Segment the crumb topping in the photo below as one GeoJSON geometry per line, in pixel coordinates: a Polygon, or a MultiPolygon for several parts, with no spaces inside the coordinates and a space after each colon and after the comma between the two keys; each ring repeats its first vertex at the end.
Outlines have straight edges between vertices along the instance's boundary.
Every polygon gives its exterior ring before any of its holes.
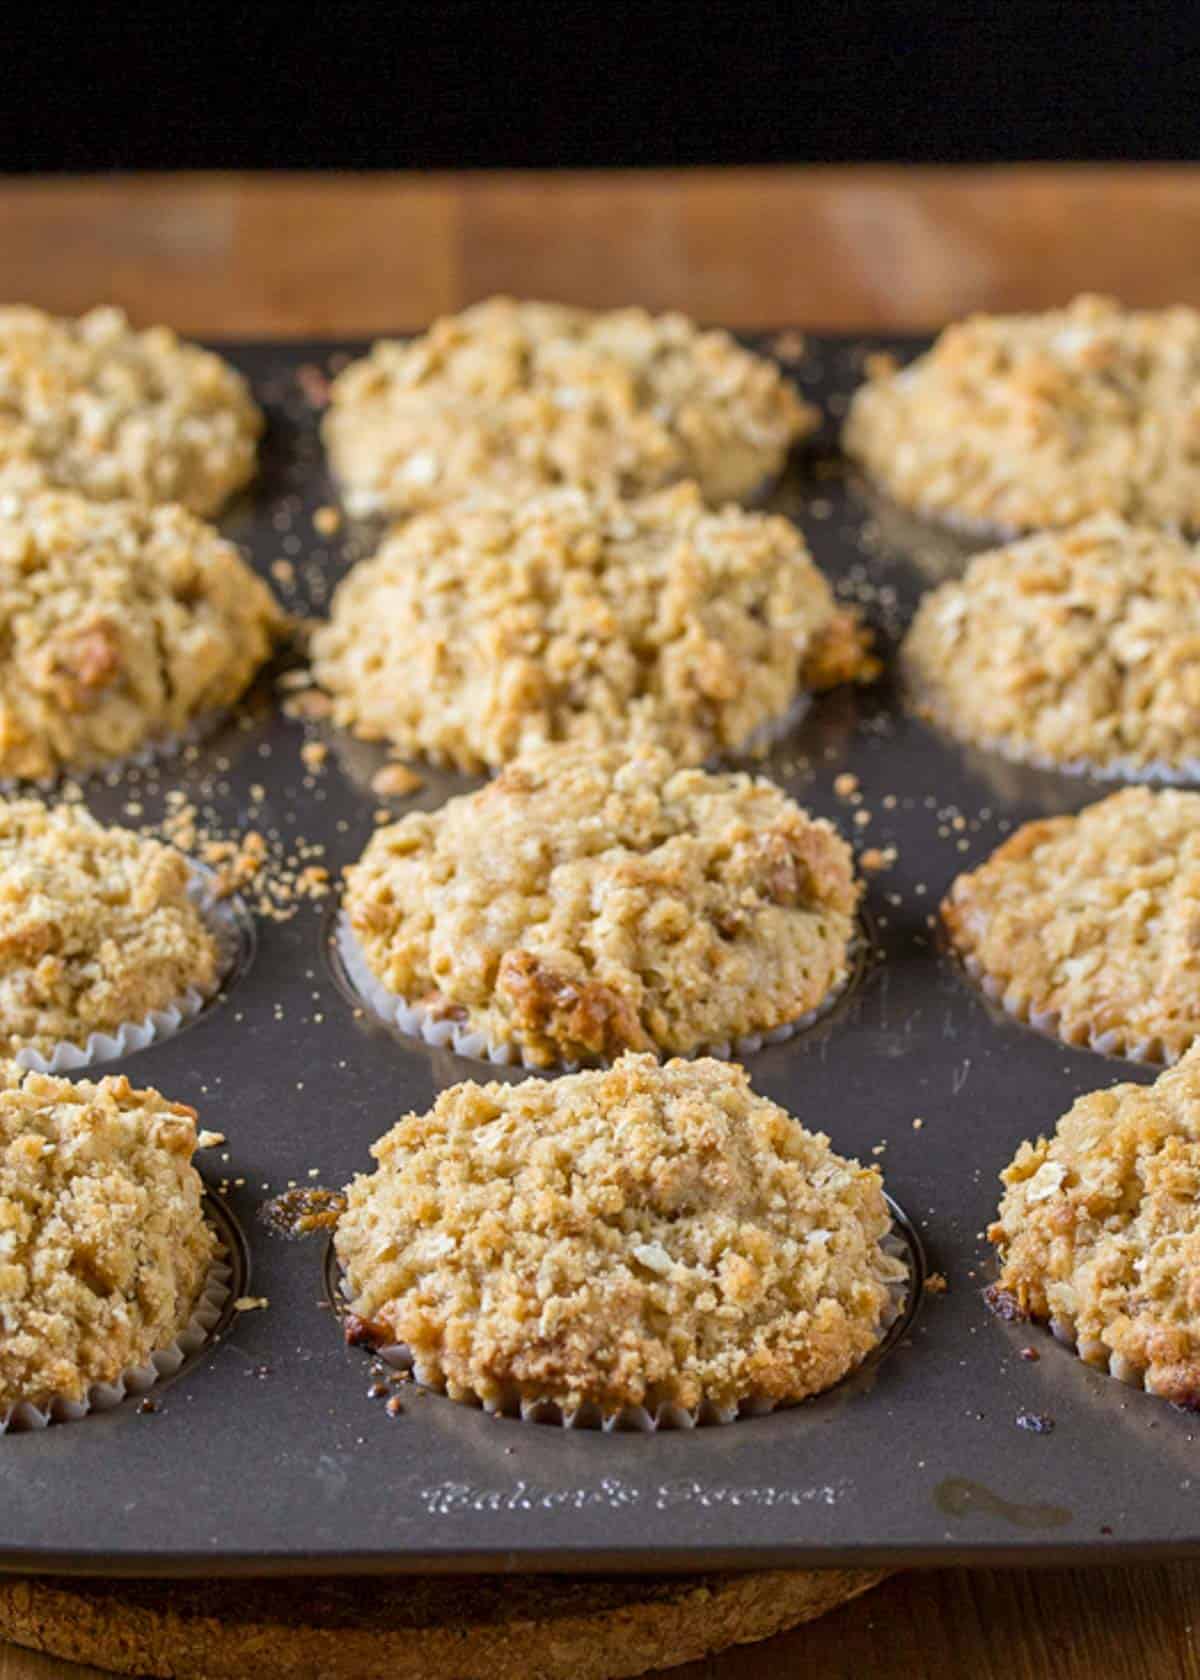
{"type": "Polygon", "coordinates": [[[850,848],[829,823],[811,817],[766,779],[677,768],[661,749],[630,757],[624,749],[553,747],[529,754],[477,793],[451,800],[434,813],[411,813],[373,835],[360,862],[348,869],[344,908],[368,966],[386,988],[443,1016],[467,1021],[494,1043],[517,1044],[535,1065],[613,1057],[626,1048],[681,1053],[779,1027],[813,1010],[845,981],[859,891],[850,848]]]}
{"type": "Polygon", "coordinates": [[[147,744],[172,735],[239,698],[265,660],[285,621],[267,587],[216,531],[177,506],[146,509],[129,502],[95,503],[75,494],[51,492],[24,497],[0,491],[0,776],[46,780],[66,768],[86,768],[125,757],[147,744]]]}
{"type": "Polygon", "coordinates": [[[744,498],[781,467],[793,441],[815,428],[816,415],[772,361],[744,350],[724,331],[702,331],[680,314],[652,316],[637,308],[602,313],[496,298],[434,323],[428,332],[409,342],[381,341],[334,380],[322,434],[347,505],[354,514],[411,513],[484,490],[520,498],[547,488],[572,483],[596,491],[632,496],[684,478],[696,480],[711,503],[744,498]]]}
{"type": "Polygon", "coordinates": [[[215,1238],[201,1211],[202,1182],[190,1162],[195,1143],[195,1112],[150,1090],[134,1090],[124,1076],[91,1083],[18,1072],[10,1063],[0,1074],[0,1408],[25,1400],[41,1406],[57,1395],[78,1401],[94,1383],[114,1381],[127,1366],[144,1364],[152,1352],[169,1345],[189,1322],[215,1255],[215,1238]]]}
{"type": "Polygon", "coordinates": [[[1030,1012],[1059,1016],[1058,1035],[1072,1042],[1111,1035],[1113,1048],[1142,1046],[1161,1060],[1175,1061],[1200,1033],[1200,793],[1137,787],[1112,795],[1077,814],[1029,822],[1012,835],[981,867],[956,879],[940,911],[954,945],[1030,1012]]]}
{"type": "Polygon", "coordinates": [[[0,307],[0,468],[12,467],[25,483],[76,490],[96,499],[128,498],[147,505],[177,502],[198,514],[214,514],[255,472],[257,439],[264,423],[242,376],[218,356],[181,341],[166,326],[135,332],[119,309],[97,307],[77,320],[57,319],[29,307],[0,307]]]}
{"type": "Polygon", "coordinates": [[[1186,308],[1129,312],[1111,299],[1082,295],[1064,309],[1029,315],[974,316],[945,330],[930,351],[902,371],[886,358],[876,362],[851,406],[844,446],[902,504],[928,514],[957,517],[1009,531],[1065,526],[1104,511],[1135,521],[1200,529],[1200,313],[1186,308]]]}
{"type": "Polygon", "coordinates": [[[461,1084],[443,1092],[430,1112],[405,1116],[374,1148],[378,1169],[353,1181],[334,1241],[352,1293],[352,1311],[372,1336],[407,1343],[426,1377],[459,1399],[498,1400],[510,1391],[573,1408],[588,1400],[611,1412],[627,1405],[730,1405],[749,1397],[791,1402],[832,1385],[876,1345],[900,1266],[879,1247],[890,1223],[878,1173],[833,1154],[827,1140],[754,1092],[742,1067],[712,1060],[659,1064],[648,1056],[626,1056],[610,1070],[518,1084],[461,1084]]]}
{"type": "Polygon", "coordinates": [[[389,739],[403,754],[420,754],[471,770],[500,766],[533,746],[564,739],[589,744],[652,737],[685,763],[744,748],[758,730],[784,717],[799,692],[831,680],[875,674],[861,626],[835,606],[832,593],[790,521],[730,508],[709,512],[692,484],[629,503],[593,498],[573,490],[552,492],[520,503],[461,508],[412,520],[351,572],[335,593],[330,621],[313,638],[314,674],[333,697],[335,721],[368,738],[389,739]]]}
{"type": "Polygon", "coordinates": [[[1085,1358],[1102,1349],[1143,1374],[1147,1388],[1180,1405],[1200,1404],[1200,1057],[1193,1051],[1149,1087],[1128,1083],[1082,1096],[1059,1122],[1052,1138],[1023,1143],[1002,1177],[1006,1192],[988,1235],[999,1251],[1002,1267],[997,1289],[1010,1314],[1060,1321],[1073,1329],[1085,1358]]]}
{"type": "Polygon", "coordinates": [[[1046,533],[976,557],[962,579],[948,582],[924,596],[902,650],[918,706],[958,735],[1020,756],[1099,765],[1178,766],[1200,761],[1200,554],[1177,537],[1102,515],[1061,533],[1046,533]]]}
{"type": "Polygon", "coordinates": [[[83,1046],[92,1032],[109,1032],[178,1001],[189,988],[211,993],[220,981],[220,957],[216,941],[188,894],[189,866],[177,850],[118,827],[104,827],[77,805],[49,809],[37,800],[0,801],[0,1055],[30,1047],[48,1056],[60,1040],[83,1046]]]}

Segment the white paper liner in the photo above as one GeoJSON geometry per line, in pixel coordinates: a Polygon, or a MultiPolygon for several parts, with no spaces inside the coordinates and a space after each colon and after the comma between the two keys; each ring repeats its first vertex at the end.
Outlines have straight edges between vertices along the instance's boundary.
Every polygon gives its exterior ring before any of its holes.
{"type": "Polygon", "coordinates": [[[978,957],[972,952],[960,952],[954,947],[955,952],[966,972],[985,997],[999,1005],[1011,1016],[1044,1036],[1074,1048],[1088,1048],[1101,1054],[1140,1063],[1163,1066],[1176,1062],[1184,1051],[1168,1047],[1161,1037],[1134,1039],[1116,1028],[1098,1034],[1084,1023],[1071,1028],[1064,1028],[1060,1011],[1036,1010],[1030,997],[1019,989],[1014,981],[1005,982],[989,974],[978,957]]]}
{"type": "MultiPolygon", "coordinates": [[[[336,950],[346,975],[363,1002],[384,1023],[435,1048],[449,1048],[459,1056],[500,1066],[520,1065],[534,1072],[576,1072],[583,1064],[573,1059],[547,1065],[531,1060],[528,1052],[515,1044],[495,1040],[465,1022],[439,1018],[426,1006],[410,1001],[386,988],[370,969],[344,909],[337,914],[334,937],[336,950]]],[[[856,973],[861,937],[856,933],[848,947],[845,977],[817,1006],[800,1017],[769,1030],[703,1045],[683,1053],[686,1059],[708,1056],[723,1060],[738,1059],[761,1050],[765,1045],[782,1043],[826,1016],[844,997],[856,973]]]]}
{"type": "Polygon", "coordinates": [[[163,1377],[174,1375],[188,1356],[200,1350],[219,1321],[230,1293],[233,1270],[221,1251],[211,1267],[205,1285],[186,1325],[168,1345],[154,1351],[144,1364],[125,1367],[113,1382],[94,1384],[81,1401],[57,1396],[41,1407],[24,1400],[0,1409],[0,1435],[47,1428],[53,1423],[77,1421],[94,1411],[110,1411],[128,1396],[145,1394],[163,1377]]]}
{"type": "MultiPolygon", "coordinates": [[[[764,1397],[747,1397],[732,1405],[718,1405],[707,1399],[694,1408],[656,1400],[606,1413],[593,1401],[569,1410],[553,1400],[529,1399],[514,1384],[497,1398],[463,1397],[455,1402],[479,1407],[490,1415],[570,1429],[650,1433],[667,1430],[725,1425],[803,1404],[803,1400],[779,1402],[764,1397]]],[[[914,1284],[908,1247],[893,1229],[881,1239],[880,1245],[891,1258],[902,1260],[907,1271],[904,1279],[888,1285],[888,1298],[879,1323],[876,1346],[845,1372],[838,1382],[848,1380],[878,1349],[906,1307],[908,1294],[914,1284]]],[[[416,1360],[405,1343],[370,1350],[374,1356],[394,1369],[407,1372],[418,1386],[444,1396],[446,1387],[416,1360]]],[[[338,1281],[344,1298],[349,1294],[344,1278],[338,1281]]]]}
{"type": "Polygon", "coordinates": [[[211,877],[193,862],[187,893],[218,945],[218,969],[215,983],[207,989],[193,986],[167,1008],[151,1011],[142,1021],[122,1024],[111,1032],[93,1032],[83,1045],[64,1040],[58,1042],[48,1056],[30,1047],[16,1051],[13,1059],[19,1067],[45,1074],[74,1072],[139,1051],[173,1035],[184,1023],[195,1018],[217,994],[237,964],[240,953],[241,932],[236,901],[217,898],[211,877]]]}
{"type": "Polygon", "coordinates": [[[928,677],[905,670],[908,703],[911,709],[959,744],[992,753],[1008,762],[1042,771],[1102,781],[1187,785],[1200,782],[1200,759],[1187,759],[1177,764],[1156,760],[1145,761],[1124,757],[1101,761],[1080,757],[1067,760],[1057,759],[1011,737],[973,735],[959,727],[954,720],[952,708],[943,703],[937,686],[928,677]]]}
{"type": "Polygon", "coordinates": [[[1067,1316],[1054,1316],[1048,1322],[1048,1328],[1055,1339],[1072,1349],[1078,1358],[1093,1367],[1105,1370],[1108,1374],[1124,1384],[1142,1389],[1148,1394],[1161,1397],[1146,1367],[1139,1366],[1124,1356],[1112,1350],[1099,1338],[1078,1338],[1076,1322],[1067,1316]]]}

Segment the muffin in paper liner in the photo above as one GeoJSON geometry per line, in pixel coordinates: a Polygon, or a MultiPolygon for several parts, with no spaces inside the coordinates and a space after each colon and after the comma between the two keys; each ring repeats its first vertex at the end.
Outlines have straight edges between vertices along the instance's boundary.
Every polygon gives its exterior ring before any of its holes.
{"type": "Polygon", "coordinates": [[[0,1063],[0,1412],[4,1428],[36,1427],[108,1407],[173,1372],[219,1322],[229,1295],[236,1237],[229,1235],[219,1204],[210,1201],[192,1160],[199,1143],[196,1111],[151,1088],[135,1089],[124,1075],[77,1081],[21,1069],[10,1060],[0,1063]]]}
{"type": "Polygon", "coordinates": [[[1175,1063],[1200,1036],[1200,953],[1188,935],[1200,897],[1200,793],[1135,785],[1071,814],[1023,824],[977,868],[956,877],[940,908],[942,927],[967,976],[1012,1017],[1063,1043],[1130,1060],[1159,1064],[1175,1063]]]}
{"type": "Polygon", "coordinates": [[[378,1169],[353,1181],[330,1248],[331,1281],[349,1345],[367,1346],[423,1386],[493,1413],[575,1428],[628,1429],[688,1428],[762,1414],[831,1389],[878,1351],[918,1281],[919,1262],[883,1193],[878,1171],[841,1158],[779,1106],[752,1093],[744,1068],[713,1060],[659,1062],[628,1054],[610,1069],[545,1081],[452,1087],[427,1114],[406,1116],[373,1147],[378,1169]]]}
{"type": "MultiPolygon", "coordinates": [[[[562,1060],[549,1064],[534,1061],[515,1043],[492,1039],[461,1021],[439,1016],[435,1009],[411,1001],[387,989],[371,971],[344,910],[338,910],[333,928],[334,950],[350,988],[384,1024],[437,1049],[449,1048],[458,1056],[499,1066],[521,1065],[531,1071],[575,1073],[584,1064],[576,1060],[562,1060]]],[[[846,975],[817,1008],[767,1031],[698,1046],[685,1053],[689,1058],[708,1056],[726,1060],[756,1053],[765,1046],[783,1043],[829,1016],[852,988],[865,950],[865,937],[857,932],[848,948],[846,975]]]]}
{"type": "Polygon", "coordinates": [[[333,721],[364,739],[388,741],[401,755],[470,771],[497,770],[546,742],[572,742],[584,748],[645,738],[669,749],[679,763],[696,764],[759,749],[801,695],[874,680],[880,668],[856,608],[839,604],[794,526],[780,516],[705,507],[694,484],[683,484],[651,496],[621,501],[562,487],[516,506],[502,498],[454,505],[403,524],[343,579],[312,642],[312,671],[332,703],[333,721]]]}
{"type": "Polygon", "coordinates": [[[0,1409],[0,1434],[42,1430],[54,1423],[78,1421],[90,1413],[112,1410],[130,1395],[144,1395],[163,1378],[176,1375],[186,1359],[203,1347],[221,1318],[230,1295],[233,1271],[228,1259],[218,1256],[211,1268],[204,1287],[185,1326],[171,1342],[153,1352],[144,1364],[126,1366],[113,1382],[93,1384],[81,1401],[58,1396],[41,1406],[23,1400],[0,1409]]]}
{"type": "Polygon", "coordinates": [[[901,649],[901,664],[908,701],[913,709],[955,738],[1038,768],[1121,780],[1191,781],[1200,765],[1200,735],[1195,698],[1200,680],[1200,551],[1172,533],[1137,527],[1113,515],[1099,515],[1062,531],[1047,531],[975,556],[961,578],[949,580],[923,596],[901,649]]]}
{"type": "Polygon", "coordinates": [[[1194,1187],[1200,1162],[1200,1051],[1194,1049],[1150,1085],[1125,1084],[1082,1095],[1058,1122],[1052,1137],[1023,1143],[1001,1176],[1006,1191],[987,1236],[1000,1255],[999,1277],[984,1295],[994,1314],[1010,1322],[1037,1321],[1084,1362],[1126,1383],[1189,1410],[1200,1410],[1200,1318],[1196,1311],[1200,1221],[1194,1187]]]}
{"type": "Polygon", "coordinates": [[[1034,530],[1067,526],[1093,513],[1116,512],[1147,525],[1200,528],[1200,479],[1194,453],[1196,368],[1200,365],[1200,314],[1191,309],[1129,310],[1110,298],[1082,295],[1063,308],[1028,314],[975,315],[946,327],[929,350],[901,369],[889,356],[869,358],[866,383],[853,396],[843,433],[844,450],[904,505],[1034,530]]]}
{"type": "Polygon", "coordinates": [[[333,947],[352,986],[375,1013],[405,1031],[472,1056],[542,1068],[610,1063],[625,1050],[671,1055],[746,1052],[809,1023],[831,1006],[851,978],[861,889],[850,846],[827,820],[814,818],[767,778],[678,766],[664,749],[637,743],[580,749],[557,744],[526,753],[486,786],[429,812],[412,812],[375,831],[358,861],[349,867],[333,947]]]}
{"type": "Polygon", "coordinates": [[[191,878],[187,892],[216,943],[218,955],[215,983],[207,989],[192,985],[168,1007],[152,1010],[142,1020],[123,1023],[111,1031],[91,1033],[83,1044],[60,1039],[48,1055],[30,1047],[14,1050],[11,1059],[18,1067],[48,1074],[77,1072],[98,1063],[111,1061],[147,1048],[170,1037],[203,1012],[241,967],[246,947],[246,914],[238,899],[217,897],[209,871],[188,859],[191,878]]]}
{"type": "MultiPolygon", "coordinates": [[[[691,1409],[669,1401],[655,1402],[606,1412],[592,1401],[570,1410],[553,1400],[526,1398],[514,1386],[498,1401],[475,1396],[472,1402],[488,1414],[568,1429],[650,1433],[726,1425],[790,1408],[804,1401],[775,1403],[772,1399],[749,1397],[733,1405],[721,1405],[705,1400],[691,1409]]],[[[905,1268],[905,1278],[892,1284],[879,1324],[879,1342],[838,1381],[849,1380],[861,1366],[879,1355],[897,1327],[909,1314],[914,1283],[909,1245],[893,1230],[881,1242],[881,1249],[905,1268]]],[[[445,1397],[446,1387],[423,1368],[406,1344],[395,1343],[371,1349],[374,1355],[391,1369],[409,1374],[418,1386],[445,1397]]],[[[345,1317],[346,1281],[339,1277],[338,1286],[345,1317]]],[[[355,1340],[351,1329],[347,1340],[355,1340]]]]}

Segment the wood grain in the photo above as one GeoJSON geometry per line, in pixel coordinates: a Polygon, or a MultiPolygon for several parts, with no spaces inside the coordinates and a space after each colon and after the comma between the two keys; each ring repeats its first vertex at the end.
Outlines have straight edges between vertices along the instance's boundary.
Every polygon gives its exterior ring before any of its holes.
{"type": "Polygon", "coordinates": [[[959,170],[885,168],[409,176],[166,176],[93,180],[0,180],[0,296],[70,313],[101,299],[121,303],[142,323],[165,318],[188,333],[358,335],[412,327],[498,289],[596,306],[637,302],[684,309],[701,319],[751,327],[791,321],[818,327],[925,327],[972,308],[1046,307],[1081,289],[1109,290],[1136,304],[1200,301],[1200,171],[1183,165],[1123,168],[1024,166],[959,170]]]}
{"type": "MultiPolygon", "coordinates": [[[[362,334],[407,328],[499,289],[594,305],[630,302],[682,308],[702,319],[749,327],[797,322],[815,327],[897,329],[932,326],[971,308],[1043,308],[1083,289],[1111,291],[1133,304],[1200,303],[1200,169],[1178,167],[1131,168],[1022,167],[956,171],[874,168],[539,176],[169,177],[0,182],[0,297],[72,313],[100,300],[121,302],[139,321],[167,320],[186,332],[208,335],[362,334]]],[[[851,1605],[788,1635],[674,1672],[683,1680],[760,1680],[786,1674],[987,1680],[1200,1680],[1200,1567],[1177,1565],[1087,1572],[948,1572],[897,1577],[851,1605]]],[[[97,1673],[0,1647],[0,1680],[46,1680],[97,1673]]]]}

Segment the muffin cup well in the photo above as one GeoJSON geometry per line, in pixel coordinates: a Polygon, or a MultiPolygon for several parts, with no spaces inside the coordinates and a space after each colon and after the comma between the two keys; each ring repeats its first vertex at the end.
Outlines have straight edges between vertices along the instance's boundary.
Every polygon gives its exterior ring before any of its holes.
{"type": "MultiPolygon", "coordinates": [[[[521,1065],[533,1071],[574,1073],[582,1064],[571,1059],[549,1064],[534,1062],[517,1044],[491,1040],[486,1034],[464,1022],[439,1018],[426,1006],[414,1003],[385,987],[371,970],[344,910],[337,912],[334,933],[334,947],[347,980],[365,1005],[385,1024],[437,1048],[447,1048],[465,1058],[501,1066],[521,1065]]],[[[660,1058],[679,1054],[689,1059],[708,1055],[726,1061],[760,1051],[765,1045],[781,1043],[816,1023],[830,1012],[845,994],[853,979],[859,935],[848,949],[846,975],[816,1008],[793,1020],[763,1032],[698,1046],[683,1053],[657,1049],[660,1058]]]]}
{"type": "MultiPolygon", "coordinates": [[[[464,1396],[455,1403],[479,1407],[490,1415],[570,1429],[644,1433],[724,1425],[802,1404],[803,1400],[780,1402],[751,1394],[732,1405],[720,1405],[707,1398],[691,1409],[669,1401],[651,1399],[646,1403],[606,1412],[594,1401],[569,1409],[554,1400],[530,1397],[514,1385],[498,1397],[464,1396]]],[[[910,1313],[915,1290],[919,1287],[919,1262],[895,1225],[880,1243],[886,1254],[905,1265],[905,1277],[888,1285],[888,1296],[878,1324],[876,1345],[837,1380],[846,1381],[880,1350],[895,1326],[910,1313]]],[[[406,1344],[398,1343],[373,1349],[374,1356],[393,1369],[408,1373],[419,1387],[445,1396],[445,1386],[423,1367],[406,1344]]],[[[339,1276],[337,1287],[344,1303],[349,1297],[345,1279],[339,1276]]]]}
{"type": "Polygon", "coordinates": [[[218,951],[218,976],[209,988],[190,987],[168,1007],[150,1012],[142,1021],[122,1023],[110,1032],[94,1032],[81,1044],[61,1039],[47,1056],[29,1046],[15,1052],[13,1059],[19,1067],[45,1074],[76,1072],[100,1062],[106,1062],[146,1048],[171,1036],[202,1012],[238,968],[244,951],[245,913],[236,899],[218,899],[210,875],[198,865],[190,862],[191,876],[187,893],[216,942],[218,951]]]}
{"type": "Polygon", "coordinates": [[[163,1378],[175,1375],[189,1355],[199,1352],[219,1322],[229,1297],[233,1271],[226,1255],[220,1252],[210,1268],[207,1280],[187,1322],[171,1342],[152,1352],[145,1364],[127,1366],[110,1382],[93,1384],[81,1400],[57,1395],[41,1406],[25,1400],[0,1408],[0,1434],[46,1429],[50,1424],[77,1421],[91,1413],[111,1410],[128,1396],[144,1394],[163,1378]]]}
{"type": "Polygon", "coordinates": [[[1200,759],[1186,759],[1176,765],[1159,760],[1141,761],[1125,756],[1099,762],[1083,756],[1062,761],[1008,736],[974,736],[957,725],[952,708],[942,699],[935,683],[907,668],[903,672],[906,703],[909,709],[942,734],[962,746],[988,753],[1015,765],[1075,778],[1082,777],[1108,782],[1192,785],[1200,782],[1200,759]]]}
{"type": "Polygon", "coordinates": [[[1167,1046],[1161,1038],[1136,1039],[1116,1028],[1099,1033],[1086,1024],[1064,1025],[1060,1012],[1037,1008],[1029,995],[1021,991],[1014,981],[1004,981],[988,973],[976,955],[955,951],[955,955],[966,973],[984,996],[1015,1019],[1042,1035],[1074,1048],[1086,1048],[1101,1054],[1150,1065],[1167,1066],[1177,1061],[1184,1051],[1167,1046]]]}

